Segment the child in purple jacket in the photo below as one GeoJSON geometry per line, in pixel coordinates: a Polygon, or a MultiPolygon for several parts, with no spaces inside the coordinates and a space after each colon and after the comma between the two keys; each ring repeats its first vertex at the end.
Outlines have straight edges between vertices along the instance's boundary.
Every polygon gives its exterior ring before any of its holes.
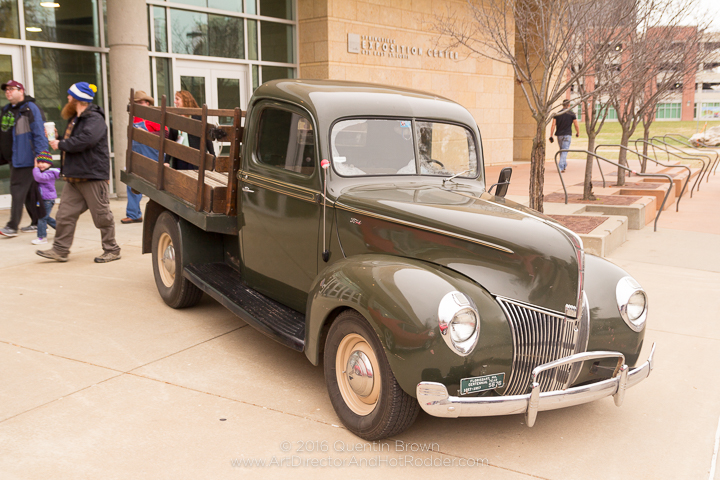
{"type": "Polygon", "coordinates": [[[38,220],[37,231],[38,238],[34,239],[31,243],[35,245],[43,244],[47,243],[47,224],[56,229],[56,220],[50,216],[57,195],[55,187],[55,182],[58,178],[60,173],[59,169],[52,168],[52,156],[47,152],[42,152],[36,157],[33,172],[34,179],[38,183],[41,196],[43,200],[45,212],[45,216],[38,220]]]}

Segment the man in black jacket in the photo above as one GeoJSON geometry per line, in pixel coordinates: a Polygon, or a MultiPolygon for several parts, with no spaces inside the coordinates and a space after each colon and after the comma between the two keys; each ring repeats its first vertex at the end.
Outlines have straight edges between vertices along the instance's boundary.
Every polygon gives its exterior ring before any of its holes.
{"type": "Polygon", "coordinates": [[[35,252],[40,256],[62,262],[67,261],[73,239],[78,217],[87,210],[90,210],[94,224],[101,231],[103,254],[95,259],[95,263],[104,263],[120,259],[120,249],[115,240],[115,231],[114,218],[110,209],[108,196],[110,169],[107,128],[103,109],[91,103],[98,88],[85,82],[80,82],[71,86],[68,92],[68,104],[63,108],[62,116],[69,120],[63,139],[51,141],[50,145],[53,149],[60,150],[63,158],[61,172],[66,183],[62,192],[60,205],[56,218],[57,225],[53,249],[35,252]]]}

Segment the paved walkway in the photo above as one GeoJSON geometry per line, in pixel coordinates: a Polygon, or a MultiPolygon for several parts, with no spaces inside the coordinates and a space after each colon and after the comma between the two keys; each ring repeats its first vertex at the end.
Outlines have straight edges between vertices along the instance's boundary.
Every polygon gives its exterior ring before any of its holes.
{"type": "MultiPolygon", "coordinates": [[[[658,343],[656,369],[647,381],[628,391],[623,407],[616,409],[611,398],[561,411],[541,412],[535,427],[527,429],[522,416],[452,420],[437,419],[421,414],[414,427],[395,439],[369,445],[340,427],[327,396],[321,368],[314,367],[301,355],[265,338],[207,296],[195,309],[175,310],[166,307],[156,292],[149,256],[140,254],[141,224],[116,226],[123,259],[109,264],[94,264],[93,257],[100,253],[100,240],[88,214],[81,218],[70,262],[61,265],[36,256],[28,234],[0,241],[0,479],[126,479],[359,478],[435,476],[478,479],[709,479],[720,414],[720,384],[716,366],[720,364],[720,214],[720,177],[715,177],[676,214],[667,210],[656,233],[650,227],[629,233],[629,241],[613,253],[611,259],[638,279],[650,294],[650,314],[643,359],[654,341],[658,343]],[[271,461],[273,457],[284,466],[260,467],[237,466],[250,461],[271,461]],[[447,462],[456,466],[412,467],[407,462],[447,462]]],[[[511,190],[523,195],[522,175],[523,167],[517,167],[511,190]]],[[[123,217],[124,203],[112,201],[116,218],[123,217]]],[[[568,173],[572,176],[581,168],[571,159],[568,173]]],[[[8,212],[0,210],[0,224],[6,223],[8,212]]]]}

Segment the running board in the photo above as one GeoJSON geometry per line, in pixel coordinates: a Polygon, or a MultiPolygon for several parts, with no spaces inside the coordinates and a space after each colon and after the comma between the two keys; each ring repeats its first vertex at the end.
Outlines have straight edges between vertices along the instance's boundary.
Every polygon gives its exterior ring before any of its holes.
{"type": "Polygon", "coordinates": [[[183,275],[196,286],[215,299],[236,315],[258,330],[276,341],[297,351],[304,351],[305,329],[305,316],[296,311],[265,296],[247,286],[243,281],[240,274],[226,263],[206,263],[189,265],[184,268],[183,275]]]}

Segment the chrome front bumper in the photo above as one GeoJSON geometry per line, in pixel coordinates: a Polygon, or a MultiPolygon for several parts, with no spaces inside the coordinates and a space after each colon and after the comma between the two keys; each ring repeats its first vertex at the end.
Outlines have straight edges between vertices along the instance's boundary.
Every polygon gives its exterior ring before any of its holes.
{"type": "Polygon", "coordinates": [[[626,389],[635,385],[648,377],[653,368],[654,360],[655,344],[653,344],[648,360],[637,368],[630,370],[625,363],[624,355],[618,352],[586,352],[573,355],[538,366],[532,371],[532,388],[530,394],[495,397],[458,397],[450,396],[445,385],[434,382],[420,382],[417,387],[417,399],[424,411],[433,416],[450,418],[465,417],[511,415],[525,412],[527,426],[532,427],[539,411],[552,410],[591,402],[612,395],[618,407],[622,404],[626,389]],[[542,371],[577,362],[605,358],[618,358],[618,365],[612,378],[595,383],[556,391],[540,392],[540,386],[536,379],[542,371]]]}

